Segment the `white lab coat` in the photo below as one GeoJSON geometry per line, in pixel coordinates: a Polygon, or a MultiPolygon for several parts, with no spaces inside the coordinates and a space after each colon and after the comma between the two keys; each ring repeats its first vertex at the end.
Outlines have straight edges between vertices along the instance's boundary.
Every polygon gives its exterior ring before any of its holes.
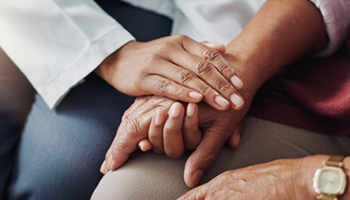
{"type": "MultiPolygon", "coordinates": [[[[0,0],[0,46],[23,72],[51,109],[55,107],[64,96],[90,73],[110,54],[135,38],[106,13],[92,0],[0,0]]],[[[169,17],[174,20],[172,34],[185,34],[199,41],[206,41],[220,42],[226,44],[238,35],[263,4],[265,0],[123,0],[126,2],[169,17]]],[[[334,52],[344,41],[349,36],[350,16],[350,0],[311,0],[320,9],[325,21],[330,41],[328,47],[323,52],[324,56],[334,52]]]]}

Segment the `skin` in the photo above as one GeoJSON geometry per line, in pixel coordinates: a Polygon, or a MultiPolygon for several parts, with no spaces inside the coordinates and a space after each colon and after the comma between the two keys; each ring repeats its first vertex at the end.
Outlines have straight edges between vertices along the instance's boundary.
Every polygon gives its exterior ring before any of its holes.
{"type": "Polygon", "coordinates": [[[242,128],[235,129],[236,124],[232,124],[229,116],[235,111],[231,109],[224,111],[218,111],[203,103],[199,104],[200,108],[199,110],[195,104],[188,104],[187,111],[190,110],[189,107],[193,107],[193,112],[192,116],[185,115],[185,110],[183,105],[169,98],[156,96],[138,97],[134,104],[125,112],[115,138],[106,155],[105,160],[101,167],[101,172],[105,174],[110,170],[116,169],[126,162],[130,154],[136,150],[138,146],[144,142],[146,143],[143,150],[149,150],[149,144],[156,153],[163,153],[172,158],[176,158],[182,155],[186,149],[199,149],[198,153],[191,155],[192,159],[189,160],[190,165],[204,167],[210,167],[220,149],[215,147],[224,145],[222,144],[216,144],[212,145],[211,141],[216,133],[228,133],[222,136],[222,142],[229,140],[229,144],[234,148],[238,147],[240,133],[242,128]],[[157,126],[156,119],[157,114],[164,117],[157,126]],[[225,120],[218,118],[223,116],[225,120]],[[181,122],[185,119],[185,125],[181,122]],[[182,126],[186,127],[183,132],[182,126]],[[212,150],[211,154],[207,152],[212,150]],[[207,162],[203,162],[206,158],[207,162]],[[169,111],[169,116],[166,115],[169,111]]]}
{"type": "MultiPolygon", "coordinates": [[[[219,200],[235,200],[258,199],[283,200],[296,199],[301,200],[316,199],[317,194],[314,191],[311,184],[314,172],[321,167],[322,161],[327,160],[329,156],[323,155],[318,155],[314,156],[310,156],[300,159],[288,159],[278,160],[263,164],[257,165],[235,170],[228,171],[221,174],[209,182],[188,192],[179,198],[178,200],[183,200],[187,199],[196,200],[212,199],[219,200]]],[[[349,178],[350,170],[350,157],[348,157],[343,161],[344,165],[343,167],[349,178]]],[[[350,184],[348,184],[345,194],[338,198],[340,200],[350,199],[350,184]]]]}
{"type": "Polygon", "coordinates": [[[193,103],[197,103],[203,100],[216,109],[221,110],[225,110],[231,106],[234,109],[238,110],[242,108],[244,104],[243,99],[237,90],[244,86],[242,81],[237,77],[233,68],[226,61],[220,53],[220,46],[216,50],[204,44],[199,43],[184,35],[176,35],[162,38],[148,42],[139,42],[133,41],[128,43],[104,60],[101,65],[94,71],[119,91],[132,96],[157,95],[164,96],[185,102],[193,103]]]}
{"type": "MultiPolygon", "coordinates": [[[[311,2],[303,0],[297,0],[293,1],[285,0],[268,0],[239,36],[227,45],[224,57],[231,66],[235,66],[235,71],[245,84],[240,93],[246,102],[244,108],[229,115],[219,114],[214,120],[221,122],[227,122],[227,130],[233,130],[242,119],[246,113],[256,92],[262,84],[275,74],[282,70],[286,66],[292,62],[298,60],[304,56],[311,55],[323,49],[327,43],[327,37],[323,19],[319,11],[311,2]]],[[[197,185],[203,174],[213,163],[218,152],[230,135],[229,131],[219,132],[223,125],[219,123],[213,123],[208,129],[217,129],[210,134],[204,134],[200,143],[192,154],[188,159],[185,166],[184,175],[185,182],[189,187],[193,187],[197,185]]],[[[121,152],[125,152],[121,147],[117,148],[121,152]]],[[[205,113],[215,112],[208,109],[205,113]]],[[[115,169],[114,165],[108,169],[115,169]]],[[[119,154],[118,150],[112,152],[119,154]]],[[[201,107],[199,107],[199,113],[201,113],[201,107]]]]}

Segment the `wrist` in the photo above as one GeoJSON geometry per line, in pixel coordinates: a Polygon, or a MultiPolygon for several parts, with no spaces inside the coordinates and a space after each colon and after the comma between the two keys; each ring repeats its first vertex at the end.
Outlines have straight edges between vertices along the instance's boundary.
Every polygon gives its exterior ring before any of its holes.
{"type": "Polygon", "coordinates": [[[310,2],[301,0],[291,1],[269,0],[264,5],[244,29],[241,34],[228,44],[226,49],[227,59],[233,63],[232,66],[236,69],[238,75],[245,84],[250,83],[249,87],[249,97],[256,92],[259,87],[274,75],[285,68],[289,64],[303,57],[310,55],[322,49],[326,46],[327,42],[326,30],[324,24],[322,16],[317,8],[310,2]]]}
{"type": "Polygon", "coordinates": [[[120,55],[123,48],[130,44],[135,43],[137,43],[135,41],[131,41],[127,43],[126,44],[115,51],[103,60],[101,63],[94,71],[97,74],[108,83],[117,90],[122,92],[121,87],[118,83],[118,79],[117,81],[116,76],[118,70],[118,66],[120,65],[117,64],[118,58],[119,60],[121,56],[120,55]]]}
{"type": "MultiPolygon", "coordinates": [[[[313,180],[316,170],[322,167],[322,162],[327,160],[329,157],[329,155],[316,155],[314,156],[309,156],[302,159],[301,158],[302,162],[300,169],[301,169],[298,174],[296,178],[296,179],[300,180],[298,185],[300,186],[296,188],[295,194],[299,194],[298,193],[302,194],[302,198],[299,199],[316,199],[317,195],[313,187],[313,180]]],[[[337,199],[342,200],[349,199],[350,197],[349,191],[350,189],[349,181],[350,169],[350,157],[346,157],[343,161],[344,166],[343,167],[344,170],[347,176],[347,183],[348,181],[347,188],[344,194],[337,199]]]]}

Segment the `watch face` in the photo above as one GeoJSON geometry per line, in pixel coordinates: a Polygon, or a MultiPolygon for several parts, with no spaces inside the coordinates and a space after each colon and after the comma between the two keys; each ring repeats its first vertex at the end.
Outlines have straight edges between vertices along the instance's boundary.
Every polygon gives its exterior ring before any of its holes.
{"type": "Polygon", "coordinates": [[[325,167],[318,169],[315,174],[314,187],[315,191],[319,194],[338,195],[343,194],[345,189],[346,183],[345,185],[346,178],[345,174],[342,169],[341,169],[337,167],[325,167]]]}

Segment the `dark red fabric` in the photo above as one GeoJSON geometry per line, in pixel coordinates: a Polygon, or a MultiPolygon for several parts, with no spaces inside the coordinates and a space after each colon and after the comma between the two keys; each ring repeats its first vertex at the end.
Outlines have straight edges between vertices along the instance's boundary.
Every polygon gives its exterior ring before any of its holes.
{"type": "Polygon", "coordinates": [[[335,55],[325,58],[313,58],[302,61],[292,65],[287,71],[274,77],[264,85],[262,87],[257,94],[255,99],[249,112],[250,115],[265,119],[291,125],[318,132],[323,133],[341,135],[350,135],[350,39],[335,55]]]}

